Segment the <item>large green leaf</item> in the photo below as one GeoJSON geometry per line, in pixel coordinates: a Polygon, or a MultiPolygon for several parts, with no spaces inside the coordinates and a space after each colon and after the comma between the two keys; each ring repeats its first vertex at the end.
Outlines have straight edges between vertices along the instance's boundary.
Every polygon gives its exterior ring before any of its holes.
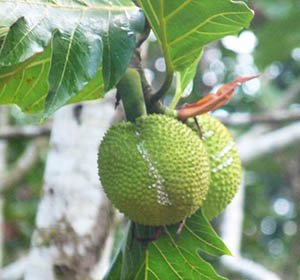
{"type": "Polygon", "coordinates": [[[129,64],[135,45],[135,33],[144,29],[144,17],[140,10],[134,6],[131,0],[121,0],[49,1],[38,0],[29,2],[24,0],[0,0],[0,28],[8,33],[0,32],[0,104],[17,104],[25,111],[35,112],[45,109],[45,115],[49,115],[63,105],[69,102],[92,99],[102,97],[105,91],[113,87],[122,75],[129,64]]]}
{"type": "Polygon", "coordinates": [[[162,48],[166,62],[168,72],[177,72],[177,77],[181,84],[176,83],[184,90],[194,76],[196,71],[196,65],[200,58],[201,52],[204,46],[227,35],[233,35],[248,26],[253,16],[253,12],[242,1],[218,0],[189,0],[185,1],[179,0],[139,0],[138,2],[143,9],[162,48]]]}
{"type": "Polygon", "coordinates": [[[201,251],[214,256],[219,256],[230,253],[224,244],[214,231],[200,210],[190,218],[184,228],[180,235],[175,235],[179,225],[170,226],[166,227],[162,236],[157,240],[149,244],[137,239],[141,237],[145,239],[154,236],[157,229],[151,227],[136,225],[130,228],[127,233],[127,240],[114,260],[113,265],[106,279],[123,279],[121,280],[142,279],[198,279],[223,280],[224,278],[218,275],[214,270],[212,266],[201,258],[199,254],[201,251]]]}

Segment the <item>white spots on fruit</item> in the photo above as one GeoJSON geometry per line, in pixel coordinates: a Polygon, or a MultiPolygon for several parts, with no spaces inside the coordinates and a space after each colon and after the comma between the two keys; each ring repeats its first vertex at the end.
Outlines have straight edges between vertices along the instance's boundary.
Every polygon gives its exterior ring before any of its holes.
{"type": "Polygon", "coordinates": [[[228,158],[226,161],[225,161],[213,168],[212,167],[212,172],[215,173],[222,170],[227,167],[231,165],[232,164],[234,160],[233,157],[228,158]]]}
{"type": "Polygon", "coordinates": [[[207,130],[209,131],[205,131],[201,136],[201,139],[204,141],[213,136],[214,135],[214,131],[210,130],[207,130]]]}
{"type": "Polygon", "coordinates": [[[147,164],[149,169],[149,174],[150,178],[154,178],[154,183],[148,186],[148,189],[154,189],[156,190],[157,198],[157,203],[161,205],[168,206],[172,205],[167,192],[166,191],[163,184],[164,184],[165,180],[164,179],[160,174],[158,170],[155,165],[155,163],[151,158],[149,154],[144,145],[144,141],[141,139],[141,135],[139,131],[136,130],[136,135],[138,139],[137,149],[140,154],[144,160],[147,164]]]}
{"type": "Polygon", "coordinates": [[[218,160],[222,158],[228,154],[235,146],[234,142],[232,141],[230,141],[221,151],[214,155],[212,157],[213,160],[218,160]]]}

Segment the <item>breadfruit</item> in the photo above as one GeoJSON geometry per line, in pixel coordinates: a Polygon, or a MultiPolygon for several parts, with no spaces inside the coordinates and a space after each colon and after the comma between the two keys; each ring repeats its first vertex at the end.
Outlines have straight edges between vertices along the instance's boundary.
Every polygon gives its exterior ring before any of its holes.
{"type": "Polygon", "coordinates": [[[110,128],[104,137],[100,146],[98,160],[100,180],[107,195],[115,207],[136,223],[153,226],[173,224],[180,221],[193,214],[202,204],[207,194],[210,182],[210,169],[208,157],[205,147],[198,135],[190,128],[175,119],[162,115],[152,115],[140,116],[134,123],[128,122],[122,122],[110,128]]]}
{"type": "Polygon", "coordinates": [[[231,201],[235,195],[241,183],[242,173],[241,162],[238,153],[236,145],[229,131],[220,121],[208,114],[197,116],[197,123],[192,119],[189,120],[188,124],[198,133],[206,148],[209,156],[211,177],[208,194],[202,207],[205,214],[209,220],[215,217],[221,213],[231,201]]]}

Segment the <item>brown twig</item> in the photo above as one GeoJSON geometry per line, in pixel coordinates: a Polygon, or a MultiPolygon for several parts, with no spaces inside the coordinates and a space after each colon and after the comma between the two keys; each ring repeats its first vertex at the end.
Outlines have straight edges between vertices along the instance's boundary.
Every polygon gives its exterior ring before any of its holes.
{"type": "Polygon", "coordinates": [[[39,158],[39,154],[40,148],[46,144],[46,141],[43,139],[35,139],[29,144],[28,145],[25,150],[21,156],[17,161],[10,169],[7,173],[1,174],[0,175],[1,187],[1,191],[2,191],[16,184],[21,181],[25,174],[35,165],[39,158]]]}
{"type": "Polygon", "coordinates": [[[298,78],[294,80],[290,86],[286,89],[282,95],[283,96],[279,102],[274,106],[274,109],[281,109],[286,107],[291,104],[294,100],[298,98],[300,94],[300,75],[298,78]]]}
{"type": "Polygon", "coordinates": [[[220,116],[216,116],[220,121],[227,125],[236,126],[250,125],[257,124],[265,123],[268,124],[281,124],[287,122],[297,121],[300,120],[300,110],[292,110],[288,111],[278,110],[277,111],[273,111],[269,113],[261,114],[256,114],[258,115],[247,113],[233,113],[228,116],[224,117],[220,116]]]}
{"type": "Polygon", "coordinates": [[[50,135],[50,133],[52,125],[49,122],[48,124],[42,125],[29,125],[21,127],[15,126],[5,126],[0,128],[0,139],[11,140],[11,139],[24,138],[35,138],[39,137],[48,136],[50,135]]]}

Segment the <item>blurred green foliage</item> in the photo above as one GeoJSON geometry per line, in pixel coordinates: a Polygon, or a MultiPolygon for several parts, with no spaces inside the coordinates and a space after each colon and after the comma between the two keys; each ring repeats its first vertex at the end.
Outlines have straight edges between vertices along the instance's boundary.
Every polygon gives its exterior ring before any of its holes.
{"type": "MultiPolygon", "coordinates": [[[[44,160],[40,159],[34,166],[30,172],[25,176],[20,184],[16,186],[12,186],[3,192],[4,205],[4,216],[5,220],[4,229],[5,244],[4,249],[4,265],[16,259],[19,256],[26,253],[30,245],[30,241],[33,231],[35,218],[43,180],[44,164],[44,160]]],[[[12,166],[24,150],[29,141],[20,140],[14,140],[9,142],[8,151],[8,164],[12,166]]]]}

